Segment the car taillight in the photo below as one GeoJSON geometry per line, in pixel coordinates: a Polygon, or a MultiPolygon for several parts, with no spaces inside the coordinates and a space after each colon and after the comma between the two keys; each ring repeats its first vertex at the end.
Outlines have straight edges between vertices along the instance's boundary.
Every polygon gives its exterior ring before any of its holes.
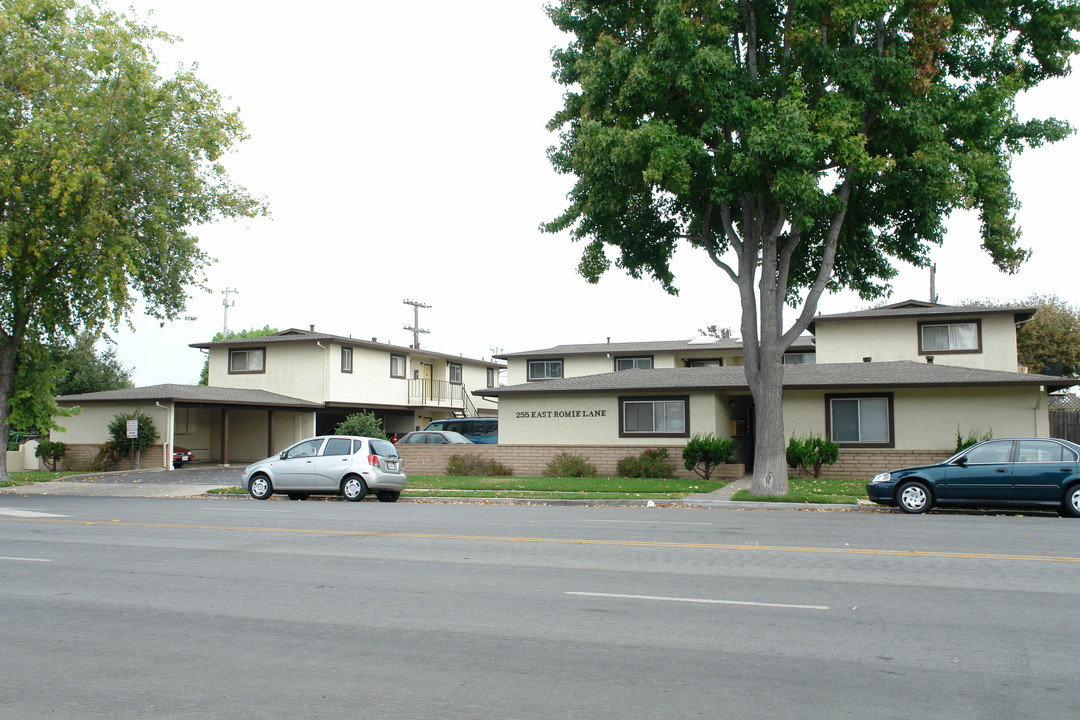
{"type": "Polygon", "coordinates": [[[378,456],[374,454],[369,454],[367,458],[368,464],[374,467],[381,467],[378,456]]]}

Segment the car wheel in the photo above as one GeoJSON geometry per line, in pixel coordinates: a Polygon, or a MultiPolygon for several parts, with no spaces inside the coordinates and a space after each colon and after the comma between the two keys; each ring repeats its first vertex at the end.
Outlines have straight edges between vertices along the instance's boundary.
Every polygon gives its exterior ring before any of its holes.
{"type": "Polygon", "coordinates": [[[919,482],[907,482],[900,485],[896,495],[897,505],[903,512],[912,514],[925,513],[930,509],[933,503],[932,497],[926,485],[919,482]]]}
{"type": "Polygon", "coordinates": [[[174,469],[178,469],[182,467],[184,463],[180,462],[175,462],[174,461],[173,466],[174,469]]]}
{"type": "Polygon", "coordinates": [[[349,476],[343,482],[341,488],[341,493],[347,501],[358,502],[364,499],[367,493],[367,487],[363,479],[357,476],[349,476]]]}
{"type": "Polygon", "coordinates": [[[381,490],[377,492],[377,497],[380,502],[396,502],[400,496],[400,491],[395,491],[381,490]]]}
{"type": "Polygon", "coordinates": [[[259,500],[264,500],[269,498],[273,493],[272,484],[268,477],[264,475],[259,475],[251,479],[249,490],[252,497],[259,500]]]}
{"type": "Polygon", "coordinates": [[[303,501],[308,499],[308,495],[301,493],[288,493],[288,499],[296,501],[303,501]]]}
{"type": "Polygon", "coordinates": [[[1066,490],[1062,505],[1062,514],[1071,517],[1080,517],[1080,484],[1074,484],[1066,490]]]}

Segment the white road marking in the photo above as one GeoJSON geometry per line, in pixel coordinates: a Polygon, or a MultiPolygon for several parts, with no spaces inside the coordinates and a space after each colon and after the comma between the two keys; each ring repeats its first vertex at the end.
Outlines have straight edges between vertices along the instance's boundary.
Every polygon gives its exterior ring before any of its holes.
{"type": "Polygon", "coordinates": [[[51,559],[32,558],[12,557],[8,557],[0,556],[0,560],[13,561],[40,562],[51,562],[51,559]]]}
{"type": "Polygon", "coordinates": [[[217,507],[202,507],[201,510],[208,511],[248,512],[257,513],[291,513],[293,510],[283,509],[271,509],[249,508],[217,507]]]}
{"type": "Polygon", "coordinates": [[[759,602],[694,598],[686,598],[606,593],[584,592],[575,592],[569,591],[564,593],[569,595],[623,599],[645,600],[690,603],[746,606],[797,609],[820,610],[829,610],[828,606],[770,603],[759,602]]]}
{"type": "Polygon", "coordinates": [[[616,523],[633,523],[656,524],[694,525],[701,525],[705,526],[712,525],[712,523],[704,522],[663,521],[645,520],[622,520],[600,519],[597,518],[589,519],[582,518],[581,522],[616,523]]]}
{"type": "Polygon", "coordinates": [[[0,515],[31,518],[34,517],[68,517],[70,516],[42,512],[0,507],[0,515]]]}

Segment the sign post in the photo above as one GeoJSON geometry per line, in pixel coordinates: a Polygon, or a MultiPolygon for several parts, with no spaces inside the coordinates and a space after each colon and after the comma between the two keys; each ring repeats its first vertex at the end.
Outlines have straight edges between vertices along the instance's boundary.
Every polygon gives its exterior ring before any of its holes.
{"type": "Polygon", "coordinates": [[[138,437],[138,419],[129,419],[126,423],[126,433],[127,437],[130,441],[130,460],[132,468],[135,468],[134,449],[135,441],[138,437]]]}

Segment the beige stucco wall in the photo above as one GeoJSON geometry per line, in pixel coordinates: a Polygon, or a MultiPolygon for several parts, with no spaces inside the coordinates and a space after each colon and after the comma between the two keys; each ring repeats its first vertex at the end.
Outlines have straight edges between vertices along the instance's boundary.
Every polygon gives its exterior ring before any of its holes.
{"type": "MultiPolygon", "coordinates": [[[[557,396],[533,395],[503,395],[500,403],[499,418],[499,444],[622,445],[635,445],[648,444],[651,439],[646,437],[619,438],[618,396],[599,394],[570,394],[557,396]]],[[[701,433],[721,433],[727,436],[729,415],[727,403],[713,393],[690,394],[690,435],[701,433]]],[[[677,438],[656,438],[659,445],[685,444],[684,440],[677,438]]],[[[671,393],[655,394],[659,397],[671,397],[671,393]]],[[[651,397],[645,393],[634,397],[651,397]]]]}
{"type": "MultiPolygon", "coordinates": [[[[615,372],[615,359],[619,357],[652,356],[654,369],[684,367],[687,361],[693,359],[721,359],[723,365],[743,365],[742,352],[722,351],[707,348],[702,350],[690,350],[658,352],[626,353],[597,353],[577,355],[568,355],[563,357],[563,377],[575,377],[615,372]]],[[[529,359],[550,359],[542,357],[531,358],[523,357],[515,357],[508,360],[507,385],[523,384],[528,382],[527,371],[529,359]]]]}
{"type": "MultiPolygon", "coordinates": [[[[874,362],[899,361],[903,360],[925,362],[927,357],[919,354],[918,318],[880,318],[860,320],[816,320],[815,325],[818,364],[862,362],[864,357],[871,357],[874,362]]],[[[1005,314],[981,317],[982,353],[934,353],[934,363],[1015,372],[1017,367],[1016,332],[1012,315],[1005,314]]],[[[934,318],[933,322],[970,321],[970,317],[956,318],[934,318]]]]}
{"type": "MultiPolygon", "coordinates": [[[[1001,387],[991,391],[986,388],[917,388],[876,390],[872,392],[893,392],[894,401],[895,449],[921,450],[954,449],[958,429],[962,436],[990,432],[997,437],[1022,436],[1049,436],[1049,423],[1045,392],[1036,387],[1001,387]]],[[[826,391],[785,391],[785,431],[787,435],[825,434],[826,391]]]]}
{"type": "MultiPolygon", "coordinates": [[[[487,365],[464,359],[460,360],[405,352],[389,347],[385,349],[353,346],[353,371],[349,373],[341,370],[342,343],[324,342],[321,346],[308,343],[268,343],[265,347],[265,373],[228,373],[228,348],[213,348],[210,355],[209,384],[223,387],[258,389],[317,402],[332,402],[380,405],[409,405],[409,379],[422,376],[421,363],[432,364],[432,380],[449,381],[449,363],[454,362],[462,365],[462,380],[468,391],[487,387],[487,365]],[[390,355],[405,355],[405,378],[391,378],[390,355]]],[[[474,397],[473,401],[478,409],[493,411],[498,407],[492,401],[474,397]]]]}
{"type": "MultiPolygon", "coordinates": [[[[118,415],[137,411],[151,418],[159,434],[158,448],[163,448],[168,439],[169,417],[172,408],[157,407],[154,403],[119,403],[107,405],[89,405],[82,407],[77,415],[57,419],[63,430],[56,429],[50,432],[50,440],[64,442],[70,446],[83,445],[99,445],[109,440],[108,424],[118,415]]],[[[163,450],[159,450],[155,457],[164,458],[163,450]]],[[[142,467],[150,467],[144,459],[142,467]]],[[[147,458],[147,453],[143,452],[143,457],[147,458]]]]}

